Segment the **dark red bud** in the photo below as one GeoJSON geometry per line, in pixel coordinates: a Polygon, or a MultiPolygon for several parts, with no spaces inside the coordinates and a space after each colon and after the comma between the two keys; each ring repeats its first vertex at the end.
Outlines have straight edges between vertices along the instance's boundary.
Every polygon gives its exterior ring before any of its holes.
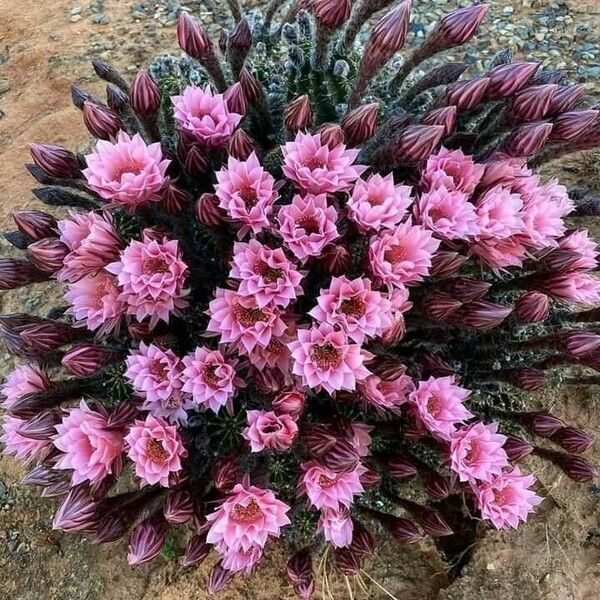
{"type": "Polygon", "coordinates": [[[485,96],[489,82],[488,77],[479,77],[471,80],[455,82],[447,87],[444,99],[445,104],[451,106],[456,106],[458,111],[461,112],[470,110],[480,103],[485,96]]]}
{"type": "Polygon", "coordinates": [[[60,530],[69,532],[90,533],[94,531],[97,524],[96,510],[97,506],[96,502],[86,485],[82,484],[71,489],[59,506],[55,514],[52,527],[60,530]]]}
{"type": "Polygon", "coordinates": [[[504,143],[504,151],[511,156],[520,157],[526,157],[531,156],[539,151],[545,144],[551,132],[553,127],[552,123],[540,122],[536,122],[523,124],[513,132],[504,143]]]}
{"type": "Polygon", "coordinates": [[[447,251],[439,251],[432,256],[432,266],[430,272],[432,276],[443,278],[455,273],[464,265],[468,258],[455,252],[447,251]]]}
{"type": "Polygon", "coordinates": [[[558,336],[560,346],[568,355],[577,358],[581,358],[594,352],[600,348],[600,335],[589,331],[571,331],[558,336]]]}
{"type": "Polygon", "coordinates": [[[444,137],[448,136],[455,130],[457,119],[458,110],[457,106],[451,105],[439,108],[429,112],[424,115],[421,122],[424,125],[436,125],[444,127],[444,137]]]}
{"type": "Polygon", "coordinates": [[[132,531],[129,541],[127,560],[130,565],[139,565],[150,561],[158,556],[166,538],[167,526],[164,519],[153,516],[138,524],[132,531]]]}
{"type": "Polygon", "coordinates": [[[124,127],[117,114],[108,107],[93,103],[85,100],[83,108],[83,117],[84,123],[91,134],[98,139],[107,140],[115,138],[120,130],[124,127]]]}
{"type": "Polygon", "coordinates": [[[414,125],[406,128],[399,136],[393,155],[394,160],[400,164],[416,162],[426,159],[434,150],[438,145],[444,135],[445,127],[440,125],[414,125]]]}
{"type": "Polygon", "coordinates": [[[457,316],[457,322],[461,325],[480,330],[487,330],[499,326],[510,314],[513,308],[483,300],[477,300],[465,305],[460,316],[457,316]]]}
{"type": "Polygon", "coordinates": [[[353,444],[349,440],[340,439],[326,452],[322,455],[321,460],[323,464],[337,473],[353,471],[360,462],[359,456],[353,444]]]}
{"type": "Polygon", "coordinates": [[[552,131],[549,138],[550,141],[569,141],[587,133],[589,127],[592,126],[600,114],[598,110],[583,110],[581,111],[574,111],[562,113],[555,119],[552,131]]]}
{"type": "Polygon", "coordinates": [[[515,305],[515,311],[519,319],[525,323],[534,323],[544,321],[548,316],[550,311],[549,298],[547,295],[536,291],[529,291],[522,294],[518,299],[515,305]]]}
{"type": "Polygon", "coordinates": [[[165,209],[169,214],[179,214],[184,210],[190,198],[186,191],[170,183],[165,189],[162,196],[162,202],[165,209]]]}
{"type": "Polygon", "coordinates": [[[182,524],[187,522],[192,517],[194,510],[194,506],[192,498],[188,491],[180,490],[172,490],[169,494],[163,508],[163,513],[167,522],[173,524],[182,524]]]}
{"type": "Polygon", "coordinates": [[[244,91],[240,82],[236,82],[225,91],[224,98],[226,101],[228,110],[243,116],[247,115],[248,109],[248,105],[244,91]]]}
{"type": "Polygon", "coordinates": [[[460,8],[452,11],[444,16],[435,27],[430,37],[438,48],[449,48],[462,45],[468,42],[476,33],[479,26],[487,14],[488,9],[488,5],[484,4],[479,4],[464,8],[460,8]]]}
{"type": "Polygon", "coordinates": [[[206,543],[206,534],[202,535],[196,535],[192,537],[186,546],[181,561],[181,565],[184,567],[196,566],[202,563],[208,555],[212,547],[211,545],[206,543]]]}
{"type": "Polygon", "coordinates": [[[486,75],[490,81],[486,94],[489,99],[505,98],[511,96],[521,89],[532,77],[539,67],[539,63],[527,62],[519,62],[500,65],[490,70],[486,75]]]}
{"type": "Polygon", "coordinates": [[[510,108],[510,113],[515,116],[525,121],[537,121],[543,119],[550,111],[552,99],[558,89],[558,85],[554,84],[546,84],[544,85],[528,86],[520,91],[513,97],[510,108]]]}
{"type": "Polygon", "coordinates": [[[336,564],[340,571],[346,575],[355,575],[361,570],[361,561],[359,556],[349,548],[336,548],[335,551],[336,564]]]}
{"type": "Polygon", "coordinates": [[[226,213],[219,206],[219,199],[215,194],[205,193],[197,199],[196,208],[196,215],[200,223],[201,223],[209,227],[217,227],[223,224],[226,219],[226,213]]]}
{"type": "Polygon", "coordinates": [[[285,127],[291,132],[295,133],[299,130],[309,128],[312,122],[312,111],[309,96],[306,94],[298,97],[286,106],[284,110],[284,114],[283,118],[285,127]]]}
{"type": "Polygon", "coordinates": [[[447,294],[441,293],[434,293],[424,297],[422,307],[424,313],[432,319],[446,320],[464,304],[461,301],[447,294]]]}
{"type": "MultiPolygon", "coordinates": [[[[560,446],[568,452],[574,454],[582,454],[589,450],[592,446],[594,442],[593,438],[584,431],[578,428],[570,426],[559,428],[554,434],[549,437],[552,441],[560,446]]],[[[21,433],[23,428],[19,429],[21,433]]]]}
{"type": "Polygon", "coordinates": [[[286,575],[288,580],[294,587],[304,582],[313,579],[312,562],[310,551],[308,548],[304,548],[292,556],[289,560],[286,566],[286,575]]]}
{"type": "Polygon", "coordinates": [[[191,57],[197,60],[204,60],[213,54],[213,50],[212,43],[209,36],[196,20],[184,11],[180,11],[177,24],[177,37],[180,48],[191,57]]]}
{"type": "Polygon", "coordinates": [[[131,106],[138,115],[143,118],[152,118],[159,110],[161,103],[161,94],[158,86],[147,71],[141,70],[135,77],[132,83],[129,97],[131,106]]]}
{"type": "Polygon", "coordinates": [[[57,420],[53,411],[46,410],[41,412],[21,425],[18,431],[19,435],[23,436],[30,439],[43,441],[52,439],[52,437],[56,434],[55,425],[57,420]]]}
{"type": "Polygon", "coordinates": [[[340,124],[345,136],[346,142],[349,146],[356,146],[370,139],[374,134],[376,129],[379,110],[379,103],[370,103],[358,107],[348,113],[342,120],[340,124]]]}
{"type": "Polygon", "coordinates": [[[228,151],[230,155],[238,160],[243,161],[247,160],[252,153],[256,151],[256,145],[253,139],[242,129],[238,128],[232,135],[229,140],[228,151]]]}
{"type": "Polygon", "coordinates": [[[547,382],[547,377],[543,370],[525,367],[519,369],[515,369],[510,372],[511,379],[515,385],[527,391],[534,391],[544,386],[547,382]]]}
{"type": "Polygon", "coordinates": [[[322,144],[329,146],[331,149],[345,143],[345,136],[344,132],[340,126],[334,123],[324,123],[316,129],[316,133],[320,134],[322,144]]]}
{"type": "Polygon", "coordinates": [[[264,100],[265,94],[263,87],[260,83],[246,68],[242,68],[239,77],[239,81],[242,87],[248,105],[252,106],[264,100]]]}
{"type": "Polygon", "coordinates": [[[325,26],[330,29],[336,29],[346,22],[350,16],[352,6],[350,0],[314,0],[312,6],[316,20],[325,26]]]}
{"type": "Polygon", "coordinates": [[[68,178],[77,177],[80,171],[79,161],[74,153],[60,146],[47,144],[43,144],[32,143],[29,147],[35,164],[51,177],[62,178],[68,178]]]}
{"type": "Polygon", "coordinates": [[[213,468],[213,479],[216,488],[221,491],[228,491],[239,481],[239,463],[238,459],[232,456],[227,456],[218,458],[213,468]]]}
{"type": "Polygon", "coordinates": [[[531,454],[535,450],[533,446],[524,440],[516,436],[508,435],[503,447],[508,457],[511,462],[516,462],[531,454]]]}
{"type": "Polygon", "coordinates": [[[215,594],[223,590],[230,584],[234,577],[234,573],[223,568],[220,560],[214,566],[209,573],[207,589],[210,594],[215,594]]]}
{"type": "Polygon", "coordinates": [[[314,454],[321,455],[329,451],[336,444],[338,440],[336,436],[324,426],[316,425],[313,425],[306,427],[303,433],[303,438],[310,452],[314,454]]]}
{"type": "Polygon", "coordinates": [[[38,210],[17,210],[12,213],[13,219],[19,231],[24,235],[33,240],[39,240],[45,238],[57,236],[57,221],[52,215],[38,210]]]}
{"type": "Polygon", "coordinates": [[[561,87],[557,90],[553,97],[550,105],[549,114],[556,115],[569,111],[575,107],[584,95],[585,91],[585,86],[582,84],[575,84],[569,86],[561,87]]]}
{"type": "Polygon", "coordinates": [[[401,479],[413,477],[418,473],[417,468],[415,464],[406,459],[399,457],[394,457],[386,461],[385,468],[386,471],[390,476],[401,479]]]}
{"type": "Polygon", "coordinates": [[[37,241],[29,245],[27,249],[27,253],[32,263],[39,269],[50,273],[54,273],[62,268],[64,259],[69,251],[68,247],[57,238],[46,238],[37,241]]]}
{"type": "Polygon", "coordinates": [[[372,554],[374,550],[374,540],[372,534],[359,522],[353,519],[353,529],[352,540],[350,546],[350,550],[359,556],[367,556],[372,554]]]}

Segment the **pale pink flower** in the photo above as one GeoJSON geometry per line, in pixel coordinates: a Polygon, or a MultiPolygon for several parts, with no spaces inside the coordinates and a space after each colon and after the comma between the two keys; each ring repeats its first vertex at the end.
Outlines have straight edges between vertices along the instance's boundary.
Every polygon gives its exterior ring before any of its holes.
{"type": "Polygon", "coordinates": [[[140,322],[150,316],[150,328],[154,327],[160,319],[168,323],[170,314],[188,306],[185,297],[189,291],[184,288],[188,272],[188,268],[181,258],[178,241],[164,239],[160,242],[144,232],[142,241],[132,240],[121,254],[120,261],[112,263],[106,267],[108,271],[116,275],[123,290],[121,297],[127,304],[127,313],[134,316],[140,322]]]}
{"type": "Polygon", "coordinates": [[[116,277],[102,269],[95,274],[85,276],[69,284],[63,297],[70,305],[68,313],[73,315],[76,321],[91,331],[97,331],[101,334],[113,333],[119,329],[122,318],[126,313],[127,304],[123,301],[116,277]]]}
{"type": "Polygon", "coordinates": [[[260,308],[253,296],[243,296],[232,290],[217,288],[215,295],[215,299],[210,302],[208,312],[210,319],[207,329],[208,333],[219,334],[221,343],[234,343],[239,350],[249,354],[258,346],[267,347],[273,337],[278,337],[284,334],[286,326],[282,319],[280,310],[274,306],[267,306],[260,308]]]}
{"type": "Polygon", "coordinates": [[[321,513],[318,523],[318,529],[323,532],[325,539],[337,548],[348,547],[352,541],[354,526],[348,508],[342,507],[339,511],[325,508],[321,513]]]}
{"type": "Polygon", "coordinates": [[[336,223],[338,215],[335,208],[327,205],[327,198],[325,194],[317,195],[307,194],[303,197],[298,195],[294,196],[291,203],[280,208],[277,218],[279,225],[279,232],[286,245],[297,259],[304,263],[311,256],[320,256],[325,246],[339,237],[336,223]]]}
{"type": "Polygon", "coordinates": [[[468,195],[472,193],[481,179],[485,169],[484,165],[475,163],[471,157],[466,155],[460,150],[449,150],[442,147],[437,154],[432,155],[428,158],[427,163],[422,175],[421,184],[425,190],[429,191],[443,187],[449,191],[458,191],[468,195]]]}
{"type": "Polygon", "coordinates": [[[386,285],[401,286],[407,284],[412,284],[422,281],[424,277],[428,275],[431,265],[431,258],[440,245],[440,241],[433,238],[432,232],[408,221],[403,223],[393,232],[385,232],[371,239],[368,253],[371,270],[378,280],[386,285]]]}
{"type": "Polygon", "coordinates": [[[396,287],[394,287],[388,295],[388,297],[392,305],[392,324],[379,335],[379,340],[386,344],[391,344],[397,342],[405,335],[406,329],[404,313],[412,309],[413,303],[409,301],[409,290],[404,286],[400,284],[396,287]]]}
{"type": "Polygon", "coordinates": [[[232,220],[240,222],[242,226],[239,232],[240,238],[250,231],[257,233],[270,226],[269,217],[272,212],[274,202],[279,198],[274,178],[261,166],[254,151],[245,161],[240,161],[229,155],[227,166],[216,172],[217,183],[215,187],[215,192],[219,200],[219,207],[225,211],[232,220]]]}
{"type": "Polygon", "coordinates": [[[114,227],[112,217],[107,213],[97,214],[92,212],[84,213],[71,212],[70,218],[58,221],[58,229],[60,233],[60,240],[67,246],[70,251],[64,258],[63,267],[57,274],[57,278],[62,281],[75,281],[84,276],[96,272],[118,257],[123,244],[114,227]]]}
{"type": "Polygon", "coordinates": [[[595,269],[598,265],[597,259],[598,253],[598,248],[596,243],[590,238],[587,230],[575,230],[568,233],[563,238],[559,240],[559,248],[563,250],[569,250],[581,254],[581,257],[570,267],[573,269],[595,269]]]}
{"type": "Polygon", "coordinates": [[[306,493],[312,505],[318,509],[330,509],[338,511],[343,507],[351,507],[355,497],[365,492],[359,478],[368,470],[360,463],[351,471],[339,473],[327,468],[313,460],[300,465],[304,473],[299,485],[299,491],[306,493]]]}
{"type": "Polygon", "coordinates": [[[240,549],[227,549],[223,544],[217,545],[217,550],[221,552],[222,548],[222,560],[221,564],[223,568],[234,573],[244,571],[246,575],[249,575],[253,569],[263,557],[263,548],[259,546],[253,546],[249,549],[245,551],[240,549]]]}
{"type": "Polygon", "coordinates": [[[588,273],[577,271],[554,275],[546,279],[541,286],[544,291],[556,299],[563,302],[577,305],[588,306],[592,306],[600,302],[600,279],[588,273]]]}
{"type": "Polygon", "coordinates": [[[520,242],[518,236],[512,236],[504,239],[491,239],[481,240],[471,245],[470,250],[473,254],[477,256],[485,263],[489,266],[496,269],[504,269],[511,266],[522,266],[522,261],[526,254],[527,250],[524,245],[520,242]]]}
{"type": "Polygon", "coordinates": [[[423,194],[415,205],[414,212],[416,220],[428,229],[434,232],[444,239],[467,239],[478,234],[477,218],[474,205],[468,200],[468,196],[464,192],[457,190],[449,190],[440,185],[423,194]]]}
{"type": "Polygon", "coordinates": [[[508,187],[495,186],[479,197],[476,203],[476,214],[479,231],[476,238],[496,240],[507,238],[522,231],[524,227],[521,211],[523,207],[523,202],[520,195],[512,192],[508,187]]]}
{"type": "Polygon", "coordinates": [[[236,484],[226,498],[215,511],[205,517],[210,525],[207,535],[207,542],[216,545],[218,551],[222,554],[233,552],[247,552],[255,548],[263,549],[269,538],[279,538],[282,528],[290,523],[287,513],[291,508],[276,497],[271,490],[260,488],[250,484],[249,477],[245,476],[241,483],[236,484]]]}
{"type": "Polygon", "coordinates": [[[497,186],[508,187],[514,192],[519,193],[524,192],[527,196],[527,191],[537,187],[539,180],[526,165],[526,158],[511,157],[499,153],[495,153],[483,166],[485,170],[480,182],[481,187],[487,189],[497,186]]]}
{"type": "Polygon", "coordinates": [[[273,336],[265,348],[258,345],[248,354],[248,358],[251,364],[260,372],[269,369],[276,369],[282,374],[288,384],[292,383],[291,369],[292,361],[291,354],[288,345],[295,337],[296,328],[288,326],[285,333],[280,336],[273,336]]]}
{"type": "Polygon", "coordinates": [[[5,413],[2,418],[0,441],[4,446],[3,453],[7,455],[12,455],[20,460],[28,462],[38,458],[50,448],[51,444],[51,440],[36,440],[26,437],[19,433],[20,427],[28,421],[15,417],[5,413]]]}
{"type": "Polygon", "coordinates": [[[347,334],[341,330],[336,330],[331,324],[323,323],[316,327],[298,330],[298,339],[289,344],[294,362],[292,370],[293,374],[300,377],[304,385],[316,390],[323,388],[331,395],[338,390],[354,391],[356,387],[356,382],[365,378],[370,374],[363,363],[372,358],[371,354],[361,349],[360,345],[349,342],[347,334]]]}
{"type": "Polygon", "coordinates": [[[471,482],[471,487],[476,499],[476,504],[481,514],[482,518],[490,521],[498,529],[516,528],[520,522],[525,522],[536,506],[544,500],[529,488],[536,482],[532,474],[523,475],[518,467],[514,467],[509,471],[505,471],[491,478],[490,482],[471,482]]]}
{"type": "Polygon", "coordinates": [[[303,292],[300,283],[303,275],[298,271],[287,257],[281,248],[272,249],[253,239],[246,243],[234,243],[232,267],[230,273],[231,278],[241,280],[237,292],[244,296],[254,296],[260,309],[270,303],[285,308],[303,292]]]}
{"type": "Polygon", "coordinates": [[[88,167],[82,171],[90,188],[94,190],[103,198],[131,210],[149,202],[158,202],[161,198],[161,192],[168,180],[166,171],[171,161],[163,157],[160,143],[146,144],[139,134],[130,137],[126,132],[119,131],[116,142],[102,140],[98,141],[93,152],[85,157],[88,167]]]}
{"type": "Polygon", "coordinates": [[[456,425],[475,416],[462,404],[469,395],[470,391],[456,384],[454,375],[440,378],[431,377],[425,381],[420,381],[414,391],[410,394],[409,399],[420,421],[434,436],[447,441],[456,430],[456,425]]]}
{"type": "Polygon", "coordinates": [[[242,119],[242,115],[229,110],[227,101],[222,94],[214,94],[208,85],[204,89],[193,86],[187,86],[181,95],[171,97],[174,108],[174,116],[180,129],[188,134],[201,143],[209,147],[224,147],[242,119]]]}
{"type": "Polygon", "coordinates": [[[228,410],[232,408],[232,400],[237,387],[243,387],[243,380],[237,376],[235,368],[239,360],[231,358],[225,358],[219,350],[211,350],[205,347],[197,347],[194,351],[183,358],[184,369],[182,373],[183,391],[192,395],[194,403],[207,408],[218,414],[221,407],[226,406],[228,410]]]}
{"type": "Polygon", "coordinates": [[[366,405],[371,406],[377,411],[382,414],[388,411],[396,414],[400,414],[400,407],[408,401],[409,394],[414,391],[414,385],[410,377],[406,375],[402,375],[392,380],[383,380],[379,377],[375,375],[371,375],[359,383],[359,390],[366,405]]]}
{"type": "Polygon", "coordinates": [[[107,420],[108,415],[90,409],[84,400],[80,400],[79,407],[67,409],[60,423],[56,425],[57,436],[53,440],[54,446],[63,453],[55,463],[54,468],[73,470],[72,477],[72,484],[76,485],[88,481],[92,484],[100,482],[108,475],[112,474],[119,475],[122,468],[122,454],[124,446],[123,431],[117,428],[109,428],[107,420]]]}
{"type": "Polygon", "coordinates": [[[372,441],[370,434],[374,427],[360,422],[351,422],[345,433],[348,440],[354,447],[359,457],[364,457],[370,455],[370,448],[372,441]]]}
{"type": "Polygon", "coordinates": [[[291,447],[298,432],[298,426],[292,417],[287,414],[277,415],[274,411],[247,410],[247,419],[248,427],[244,429],[242,434],[245,439],[249,441],[252,452],[259,452],[266,449],[280,451],[286,450],[291,447]]]}
{"type": "Polygon", "coordinates": [[[351,280],[343,276],[332,278],[329,289],[322,289],[317,300],[317,305],[308,314],[318,321],[341,327],[355,343],[361,344],[368,338],[375,337],[392,324],[392,304],[382,293],[372,290],[370,280],[363,278],[351,280]]]}
{"type": "Polygon", "coordinates": [[[349,190],[356,179],[366,170],[365,166],[353,164],[360,151],[356,149],[347,149],[343,143],[332,148],[322,141],[320,133],[310,134],[299,131],[294,140],[286,143],[282,146],[283,160],[282,170],[285,176],[296,183],[300,188],[312,194],[332,193],[349,190]]]}
{"type": "Polygon", "coordinates": [[[169,487],[169,478],[172,473],[178,473],[182,469],[181,459],[187,457],[187,452],[179,435],[175,425],[169,425],[164,419],[148,414],[145,420],[136,420],[130,428],[125,440],[128,449],[127,454],[134,464],[135,473],[141,480],[141,486],[159,484],[164,487],[169,487]]]}
{"type": "Polygon", "coordinates": [[[357,224],[361,233],[378,232],[382,229],[393,229],[399,224],[413,200],[411,196],[412,187],[403,185],[395,185],[392,173],[384,177],[378,174],[373,174],[366,180],[359,178],[356,182],[347,204],[348,217],[357,224]]]}
{"type": "Polygon", "coordinates": [[[300,390],[292,389],[293,390],[285,391],[276,397],[272,402],[273,410],[278,414],[289,414],[293,419],[297,420],[301,415],[307,400],[306,393],[300,390]]]}
{"type": "Polygon", "coordinates": [[[40,366],[34,363],[20,365],[14,368],[8,375],[0,388],[0,393],[4,399],[1,406],[6,409],[10,409],[14,403],[25,395],[30,393],[42,391],[49,388],[51,384],[47,374],[40,366]]]}
{"type": "Polygon", "coordinates": [[[485,424],[481,422],[477,422],[461,428],[452,433],[450,437],[450,468],[457,474],[460,481],[470,481],[474,479],[482,481],[490,481],[496,476],[502,473],[503,469],[508,463],[508,458],[503,448],[507,437],[497,433],[498,423],[485,424]]]}

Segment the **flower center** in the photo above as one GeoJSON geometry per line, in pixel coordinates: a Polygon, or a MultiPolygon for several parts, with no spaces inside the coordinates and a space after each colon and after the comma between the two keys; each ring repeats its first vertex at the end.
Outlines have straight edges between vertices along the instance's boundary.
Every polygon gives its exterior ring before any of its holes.
{"type": "Polygon", "coordinates": [[[363,316],[365,312],[366,305],[363,299],[357,296],[343,301],[340,306],[340,311],[348,316],[358,318],[363,316]]]}
{"type": "Polygon", "coordinates": [[[434,222],[443,219],[451,219],[451,212],[448,207],[439,205],[434,207],[428,211],[429,216],[434,222]]]}
{"type": "Polygon", "coordinates": [[[266,262],[262,261],[257,261],[255,268],[256,272],[262,277],[265,282],[270,283],[276,283],[283,273],[282,269],[278,269],[270,267],[266,262]]]}
{"type": "Polygon", "coordinates": [[[136,175],[140,173],[143,169],[143,165],[139,163],[132,160],[133,161],[126,162],[116,166],[112,172],[112,180],[120,180],[124,174],[131,174],[136,175]]]}
{"type": "Polygon", "coordinates": [[[164,448],[160,441],[152,438],[149,438],[146,442],[145,451],[147,456],[152,462],[157,463],[163,463],[169,458],[168,452],[164,448]]]}
{"type": "Polygon", "coordinates": [[[254,325],[258,322],[262,322],[266,321],[266,317],[262,310],[255,308],[246,308],[237,303],[233,310],[236,319],[243,327],[250,327],[254,325]]]}
{"type": "Polygon", "coordinates": [[[478,443],[474,439],[470,444],[465,457],[465,461],[468,463],[476,462],[479,458],[480,452],[480,448],[478,443]]]}
{"type": "Polygon", "coordinates": [[[262,428],[262,432],[265,434],[270,434],[277,433],[281,430],[281,426],[279,422],[275,422],[268,425],[267,425],[262,428]]]}
{"type": "Polygon", "coordinates": [[[218,366],[213,364],[205,367],[202,373],[202,377],[205,383],[213,387],[217,387],[219,385],[220,381],[216,374],[218,366]]]}
{"type": "Polygon", "coordinates": [[[312,170],[315,169],[319,168],[323,168],[326,166],[326,162],[324,159],[313,156],[306,161],[304,162],[304,166],[312,170]]]}
{"type": "Polygon", "coordinates": [[[441,412],[442,404],[441,398],[435,394],[431,394],[427,401],[427,410],[432,416],[437,418],[441,412]]]}
{"type": "Polygon", "coordinates": [[[320,368],[334,368],[338,366],[340,361],[340,352],[329,343],[324,343],[326,344],[313,346],[312,351],[312,355],[313,359],[320,368]]]}
{"type": "Polygon", "coordinates": [[[305,215],[298,221],[298,225],[308,234],[314,234],[320,232],[320,228],[315,215],[305,215]]]}
{"type": "Polygon", "coordinates": [[[503,505],[509,502],[509,492],[507,488],[502,488],[504,489],[495,490],[494,493],[495,502],[499,505],[503,505]]]}
{"type": "Polygon", "coordinates": [[[388,250],[384,253],[384,257],[387,262],[393,263],[400,262],[406,260],[408,255],[407,248],[398,244],[393,246],[388,250]]]}
{"type": "Polygon", "coordinates": [[[330,478],[323,474],[320,474],[318,480],[318,485],[322,488],[330,488],[334,485],[336,484],[336,478],[330,478]]]}
{"type": "Polygon", "coordinates": [[[244,522],[252,522],[263,516],[263,514],[260,508],[253,498],[246,506],[236,503],[233,508],[232,515],[233,519],[237,521],[244,522]]]}
{"type": "Polygon", "coordinates": [[[158,360],[152,362],[150,367],[150,371],[156,378],[161,379],[165,379],[167,372],[166,368],[164,364],[158,360]]]}
{"type": "Polygon", "coordinates": [[[143,273],[149,275],[157,273],[165,273],[169,271],[169,266],[164,258],[150,258],[144,260],[143,265],[143,273]]]}
{"type": "Polygon", "coordinates": [[[257,205],[257,194],[255,189],[249,186],[243,186],[239,191],[239,195],[244,203],[246,208],[250,209],[257,205]]]}

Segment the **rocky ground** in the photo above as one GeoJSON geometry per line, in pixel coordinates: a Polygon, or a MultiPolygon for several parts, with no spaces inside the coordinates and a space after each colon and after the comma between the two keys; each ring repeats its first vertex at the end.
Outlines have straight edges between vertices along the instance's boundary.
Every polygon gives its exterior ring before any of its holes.
{"type": "MultiPolygon", "coordinates": [[[[22,166],[28,157],[27,142],[48,141],[75,148],[84,147],[88,139],[77,110],[70,105],[69,86],[73,81],[99,95],[103,92],[89,65],[89,59],[97,56],[114,64],[130,75],[161,52],[176,51],[174,26],[177,13],[184,6],[202,17],[216,34],[224,20],[224,3],[164,0],[97,0],[74,2],[62,0],[0,0],[0,225],[7,228],[13,208],[37,205],[29,191],[32,184],[22,166]]],[[[528,464],[540,481],[540,490],[547,499],[531,522],[514,533],[489,532],[479,540],[458,579],[450,580],[449,569],[430,542],[410,548],[382,541],[377,555],[358,580],[348,581],[322,576],[321,598],[382,598],[472,600],[496,596],[511,599],[586,600],[598,597],[600,534],[600,487],[574,486],[550,467],[533,461],[528,464]]],[[[24,470],[9,458],[0,458],[0,596],[20,600],[76,600],[206,599],[203,589],[209,565],[186,571],[179,568],[176,559],[178,539],[152,564],[134,569],[126,566],[124,543],[95,548],[85,540],[51,531],[52,501],[39,499],[37,491],[20,485],[24,470]]],[[[510,47],[519,58],[538,58],[551,67],[567,70],[567,79],[589,83],[591,90],[600,90],[600,3],[596,0],[492,0],[490,15],[477,41],[454,58],[463,58],[477,69],[485,58],[502,47],[510,47]]],[[[598,390],[563,388],[538,397],[539,403],[600,437],[598,390]]],[[[294,597],[280,578],[284,558],[275,551],[249,582],[240,577],[223,598],[273,599],[294,597]]],[[[556,175],[572,185],[584,185],[600,191],[600,167],[596,156],[577,156],[545,168],[547,176],[556,175]]],[[[444,10],[469,3],[462,0],[415,0],[410,40],[423,37],[428,27],[444,10]]],[[[41,294],[7,293],[0,298],[1,312],[13,312],[23,305],[41,315],[54,299],[57,290],[45,289],[41,294]]],[[[0,373],[6,373],[11,360],[2,354],[0,373]]],[[[261,0],[249,0],[255,7],[261,0]]]]}

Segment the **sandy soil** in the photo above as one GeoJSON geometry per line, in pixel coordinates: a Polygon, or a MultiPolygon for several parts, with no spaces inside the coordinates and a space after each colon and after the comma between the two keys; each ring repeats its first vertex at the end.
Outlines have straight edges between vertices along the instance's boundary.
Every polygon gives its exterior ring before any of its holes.
{"type": "MultiPolygon", "coordinates": [[[[112,20],[107,26],[94,25],[88,17],[71,24],[68,17],[72,2],[61,0],[0,0],[0,79],[8,79],[11,88],[0,96],[0,224],[8,226],[13,208],[36,205],[29,191],[32,183],[21,165],[28,159],[27,142],[50,141],[77,149],[87,138],[77,110],[70,103],[69,86],[73,81],[101,95],[102,88],[87,61],[99,47],[100,57],[122,67],[141,65],[163,50],[173,49],[174,28],[133,21],[128,0],[105,0],[105,10],[112,20]],[[156,35],[144,37],[148,27],[156,27],[156,35]]],[[[495,596],[510,599],[586,600],[598,597],[597,585],[600,575],[600,488],[573,485],[551,467],[531,460],[528,464],[540,481],[540,489],[547,499],[531,522],[514,533],[488,532],[481,538],[460,577],[450,583],[445,566],[431,542],[405,548],[384,540],[360,581],[331,580],[327,598],[380,598],[473,600],[495,596]]],[[[53,532],[50,527],[53,502],[39,498],[37,490],[20,485],[24,470],[10,459],[0,458],[0,597],[18,600],[56,599],[123,600],[148,599],[175,600],[208,598],[203,590],[210,564],[191,570],[180,570],[175,559],[161,557],[149,565],[134,569],[126,566],[124,543],[99,548],[80,538],[53,532]]],[[[600,437],[599,402],[595,390],[564,388],[549,396],[539,396],[540,406],[552,404],[554,413],[600,437]]],[[[274,550],[250,582],[239,577],[223,598],[283,599],[294,597],[280,576],[285,561],[281,553],[274,550]]],[[[598,177],[598,168],[590,161],[576,159],[552,168],[576,183],[598,177]]],[[[7,294],[0,300],[3,312],[13,311],[24,298],[19,294],[7,294]]],[[[38,309],[51,303],[51,290],[27,299],[28,305],[38,309]]],[[[0,375],[7,370],[7,360],[1,360],[0,375]]],[[[578,4],[585,11],[586,0],[578,4]]]]}

